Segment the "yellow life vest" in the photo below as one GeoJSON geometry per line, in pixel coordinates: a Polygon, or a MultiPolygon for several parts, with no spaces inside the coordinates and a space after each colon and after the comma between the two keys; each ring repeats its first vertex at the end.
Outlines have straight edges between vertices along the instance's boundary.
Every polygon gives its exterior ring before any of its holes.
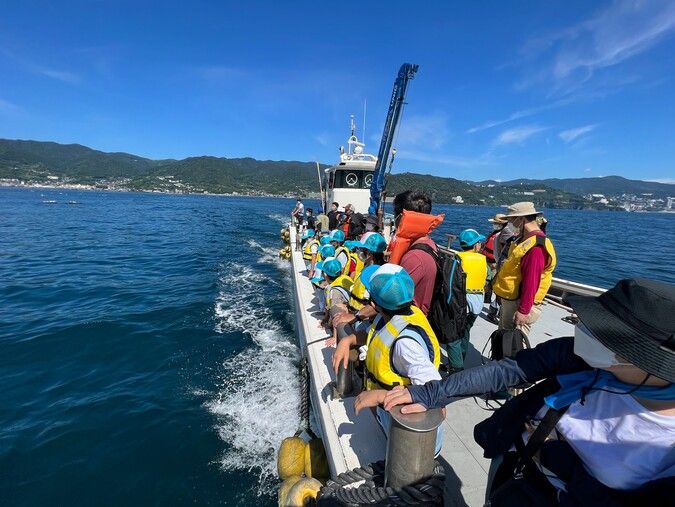
{"type": "Polygon", "coordinates": [[[353,260],[355,264],[355,269],[353,275],[352,275],[354,279],[360,272],[363,269],[364,265],[363,261],[361,261],[357,253],[349,251],[349,259],[343,270],[343,274],[350,275],[351,260],[353,260]]]}
{"type": "Polygon", "coordinates": [[[330,309],[332,305],[332,291],[337,290],[341,293],[346,302],[350,297],[349,291],[353,284],[353,280],[349,277],[345,275],[340,275],[331,283],[326,286],[325,291],[326,307],[330,309]]]}
{"type": "Polygon", "coordinates": [[[360,279],[360,272],[354,277],[354,282],[350,290],[350,296],[349,300],[348,305],[352,310],[357,311],[364,307],[368,303],[369,299],[369,293],[360,279]]]}
{"type": "Polygon", "coordinates": [[[395,371],[393,363],[393,352],[395,343],[400,339],[414,339],[429,352],[429,359],[437,369],[440,364],[440,348],[438,340],[425,315],[416,306],[411,306],[411,315],[395,315],[390,321],[385,323],[382,317],[378,315],[370,328],[367,341],[368,345],[366,360],[367,377],[366,386],[368,390],[377,389],[390,389],[397,385],[407,385],[411,383],[410,379],[395,371]]]}
{"type": "Polygon", "coordinates": [[[344,272],[345,269],[348,269],[350,256],[350,252],[348,248],[343,245],[339,245],[341,246],[336,247],[334,257],[339,260],[338,256],[342,253],[344,253],[346,257],[346,262],[344,266],[342,266],[343,272],[343,274],[349,274],[344,272]]]}
{"type": "Polygon", "coordinates": [[[541,276],[539,288],[535,295],[534,303],[538,304],[542,302],[548,291],[552,282],[552,275],[557,263],[556,253],[552,243],[547,237],[536,235],[530,237],[519,243],[512,243],[509,249],[508,256],[501,266],[492,284],[493,290],[496,295],[508,300],[517,300],[520,296],[520,287],[522,279],[521,268],[521,261],[525,254],[537,245],[544,246],[548,255],[548,259],[541,276]]]}
{"type": "Polygon", "coordinates": [[[462,270],[466,273],[466,289],[467,293],[483,293],[488,274],[487,260],[484,254],[472,251],[465,251],[457,253],[461,261],[462,270]]]}
{"type": "Polygon", "coordinates": [[[315,239],[310,239],[312,240],[307,241],[303,249],[303,259],[309,261],[313,260],[312,259],[312,254],[311,250],[313,245],[317,245],[317,255],[318,253],[318,248],[320,247],[320,243],[319,241],[315,239]]]}

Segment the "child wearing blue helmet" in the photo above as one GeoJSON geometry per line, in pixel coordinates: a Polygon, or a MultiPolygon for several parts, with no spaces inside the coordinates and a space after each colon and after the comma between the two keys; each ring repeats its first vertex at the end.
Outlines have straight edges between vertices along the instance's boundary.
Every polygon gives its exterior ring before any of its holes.
{"type": "Polygon", "coordinates": [[[457,254],[460,260],[462,268],[466,274],[466,284],[467,316],[463,336],[458,339],[447,344],[449,371],[453,373],[463,369],[470,337],[470,331],[478,316],[483,309],[485,284],[488,279],[489,273],[486,256],[481,253],[485,237],[473,229],[466,229],[461,232],[458,237],[462,251],[457,254]]]}

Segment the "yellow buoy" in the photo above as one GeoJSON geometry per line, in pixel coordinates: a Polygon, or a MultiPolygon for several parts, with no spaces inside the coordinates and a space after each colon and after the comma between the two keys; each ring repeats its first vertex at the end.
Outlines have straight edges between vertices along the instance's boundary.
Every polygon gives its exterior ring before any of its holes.
{"type": "Polygon", "coordinates": [[[313,478],[302,478],[291,487],[285,499],[285,504],[279,504],[280,506],[287,507],[304,507],[307,500],[312,499],[316,499],[319,491],[322,486],[321,482],[313,478]]]}
{"type": "Polygon", "coordinates": [[[321,439],[316,438],[309,441],[305,447],[304,464],[304,471],[306,476],[324,480],[330,476],[325,450],[321,439]]]}
{"type": "Polygon", "coordinates": [[[298,475],[294,475],[284,480],[279,489],[278,494],[278,503],[279,507],[284,507],[287,503],[288,494],[290,490],[302,477],[298,475]]]}
{"type": "Polygon", "coordinates": [[[298,437],[288,437],[283,440],[278,452],[277,467],[279,477],[284,480],[295,475],[302,475],[305,468],[305,449],[307,445],[304,440],[298,437]]]}

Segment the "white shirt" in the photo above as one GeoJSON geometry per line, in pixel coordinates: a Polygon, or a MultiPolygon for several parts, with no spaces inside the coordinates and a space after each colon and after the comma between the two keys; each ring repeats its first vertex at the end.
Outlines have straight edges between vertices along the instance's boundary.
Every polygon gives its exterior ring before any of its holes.
{"type": "Polygon", "coordinates": [[[600,391],[592,391],[586,398],[584,405],[579,402],[573,403],[557,424],[557,428],[580,458],[591,475],[607,486],[614,489],[633,489],[655,479],[675,475],[675,417],[656,414],[646,409],[631,396],[600,391]]]}
{"type": "Polygon", "coordinates": [[[441,376],[430,360],[428,350],[415,340],[416,339],[399,339],[394,346],[392,361],[394,366],[398,372],[410,379],[413,385],[421,385],[432,380],[440,380],[441,376]]]}
{"type": "Polygon", "coordinates": [[[344,269],[349,259],[347,254],[346,254],[344,250],[343,250],[337,255],[336,259],[341,263],[342,269],[344,269]]]}

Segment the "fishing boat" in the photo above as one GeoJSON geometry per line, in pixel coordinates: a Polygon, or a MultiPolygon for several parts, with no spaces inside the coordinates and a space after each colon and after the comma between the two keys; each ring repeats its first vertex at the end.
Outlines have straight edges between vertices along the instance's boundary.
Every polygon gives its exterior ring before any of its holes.
{"type": "MultiPolygon", "coordinates": [[[[356,487],[369,478],[362,472],[375,473],[372,464],[390,460],[395,449],[389,448],[385,435],[372,411],[366,409],[356,416],[354,410],[355,391],[346,392],[332,366],[333,347],[326,345],[327,334],[321,323],[316,290],[308,278],[302,252],[299,248],[291,248],[290,256],[297,337],[306,361],[307,386],[314,422],[312,430],[321,440],[325,453],[328,470],[333,485],[344,483],[349,476],[353,479],[351,487],[356,487]]],[[[442,491],[432,498],[431,504],[484,506],[490,461],[483,457],[483,451],[473,439],[474,426],[491,415],[490,401],[479,398],[467,398],[447,405],[447,414],[443,420],[443,446],[437,461],[442,468],[442,491]]],[[[327,169],[328,181],[325,201],[352,202],[360,212],[368,207],[369,214],[382,214],[382,201],[373,203],[373,196],[382,196],[384,167],[390,158],[391,140],[397,123],[388,121],[400,114],[390,109],[378,158],[364,153],[362,144],[356,138],[353,125],[347,151],[341,150],[339,162],[327,169]]],[[[552,287],[542,305],[542,316],[530,332],[529,339],[532,346],[553,338],[573,335],[576,316],[564,303],[565,295],[576,294],[597,296],[606,289],[555,278],[552,287]]],[[[497,326],[487,319],[487,304],[471,331],[470,347],[464,368],[479,366],[489,360],[486,356],[486,345],[497,326]]],[[[402,103],[406,88],[397,80],[392,97],[392,107],[402,103]]],[[[451,236],[446,246],[438,245],[444,255],[454,255],[451,236]]],[[[290,226],[288,234],[291,245],[296,245],[299,231],[290,226]]],[[[402,68],[399,77],[411,70],[402,68]]]]}

